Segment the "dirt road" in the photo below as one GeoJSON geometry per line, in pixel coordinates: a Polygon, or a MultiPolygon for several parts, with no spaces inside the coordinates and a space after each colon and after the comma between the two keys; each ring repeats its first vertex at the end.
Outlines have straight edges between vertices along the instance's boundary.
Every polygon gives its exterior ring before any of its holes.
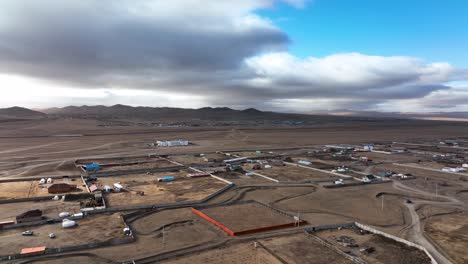
{"type": "Polygon", "coordinates": [[[411,228],[408,233],[410,236],[410,240],[417,244],[421,245],[421,246],[425,247],[435,260],[440,264],[452,264],[452,262],[448,259],[437,249],[424,237],[422,228],[420,220],[418,215],[415,209],[415,205],[411,204],[405,203],[405,206],[409,209],[411,217],[411,228]]]}

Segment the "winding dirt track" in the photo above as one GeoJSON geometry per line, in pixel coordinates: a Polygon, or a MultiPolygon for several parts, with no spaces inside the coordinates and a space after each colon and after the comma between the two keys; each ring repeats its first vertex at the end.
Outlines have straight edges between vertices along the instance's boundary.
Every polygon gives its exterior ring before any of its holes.
{"type": "Polygon", "coordinates": [[[411,217],[411,228],[408,233],[410,235],[410,239],[415,243],[420,245],[426,248],[435,260],[440,264],[450,264],[454,263],[447,258],[437,249],[436,249],[432,243],[431,243],[425,238],[420,219],[415,209],[415,204],[409,204],[405,203],[405,205],[409,210],[411,217]]]}
{"type": "MultiPolygon", "coordinates": [[[[438,263],[443,264],[452,264],[453,262],[442,252],[433,245],[424,235],[424,230],[420,220],[419,216],[416,211],[416,205],[443,205],[453,207],[461,207],[467,210],[467,205],[454,197],[447,196],[443,195],[438,195],[437,198],[441,198],[447,200],[447,202],[434,201],[422,200],[417,200],[412,203],[403,203],[408,209],[410,213],[411,219],[411,224],[408,228],[408,235],[410,240],[415,243],[425,247],[438,263]]],[[[434,197],[434,194],[407,186],[397,181],[393,181],[393,187],[398,190],[402,191],[421,195],[429,197],[434,197]]]]}

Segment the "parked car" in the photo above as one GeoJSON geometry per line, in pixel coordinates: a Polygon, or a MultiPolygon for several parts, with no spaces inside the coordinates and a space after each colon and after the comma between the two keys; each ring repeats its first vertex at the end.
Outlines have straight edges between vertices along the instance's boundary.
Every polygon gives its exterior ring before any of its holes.
{"type": "Polygon", "coordinates": [[[35,233],[33,231],[29,230],[22,232],[22,235],[25,236],[31,236],[35,233]]]}

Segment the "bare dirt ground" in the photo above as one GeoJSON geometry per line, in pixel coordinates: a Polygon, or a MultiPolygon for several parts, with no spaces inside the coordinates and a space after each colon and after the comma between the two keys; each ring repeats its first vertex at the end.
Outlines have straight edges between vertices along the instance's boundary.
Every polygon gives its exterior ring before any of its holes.
{"type": "Polygon", "coordinates": [[[468,213],[465,212],[461,214],[455,214],[436,216],[428,219],[425,225],[425,230],[430,238],[434,241],[457,263],[468,263],[468,254],[465,252],[468,247],[468,213]]]}
{"type": "Polygon", "coordinates": [[[177,172],[171,172],[147,174],[135,174],[112,177],[99,177],[97,183],[103,186],[108,185],[112,187],[114,183],[119,183],[123,186],[125,191],[121,192],[106,193],[105,199],[110,207],[130,205],[152,204],[201,199],[218,190],[224,187],[227,184],[212,177],[204,177],[190,178],[186,176],[189,172],[184,170],[177,172]],[[168,176],[175,176],[175,180],[171,182],[157,182],[157,178],[168,176]],[[137,192],[143,192],[143,195],[138,194],[137,192]]]}
{"type": "Polygon", "coordinates": [[[240,186],[256,184],[267,184],[273,182],[265,178],[258,176],[259,175],[246,176],[244,172],[218,172],[220,173],[215,173],[215,175],[220,177],[231,182],[235,183],[235,184],[240,186]]]}
{"type": "MultiPolygon", "coordinates": [[[[321,180],[328,179],[332,177],[332,175],[322,172],[311,170],[304,168],[289,165],[283,166],[277,166],[273,165],[272,168],[267,168],[260,170],[254,172],[273,178],[280,181],[298,181],[317,180],[321,180]]],[[[251,170],[251,166],[248,165],[244,168],[251,170]]]]}
{"type": "Polygon", "coordinates": [[[313,240],[305,234],[299,234],[295,235],[281,237],[266,239],[260,241],[264,246],[272,251],[288,263],[305,263],[318,264],[325,263],[348,264],[353,263],[353,262],[345,258],[334,251],[313,240]]]}
{"type": "Polygon", "coordinates": [[[73,185],[77,185],[77,191],[73,191],[68,193],[79,193],[83,191],[81,179],[74,179],[66,180],[58,179],[54,180],[52,184],[39,184],[39,181],[30,181],[12,182],[0,183],[0,199],[30,198],[35,197],[52,196],[56,195],[48,193],[48,187],[54,184],[61,183],[65,183],[73,185]]]}
{"type": "Polygon", "coordinates": [[[101,215],[82,219],[77,222],[78,226],[74,228],[64,229],[61,224],[45,225],[40,226],[0,231],[0,254],[5,255],[17,253],[23,248],[42,246],[51,247],[60,247],[74,245],[79,245],[92,242],[103,241],[113,238],[122,237],[123,233],[124,224],[119,214],[113,214],[111,215],[101,215]],[[21,233],[26,230],[33,230],[34,236],[22,236],[21,233]],[[56,236],[55,240],[48,238],[49,233],[54,233],[56,236]]]}
{"type": "Polygon", "coordinates": [[[343,251],[352,251],[354,255],[360,257],[369,263],[388,264],[427,264],[431,263],[429,258],[425,254],[425,253],[417,249],[381,236],[373,234],[361,235],[351,230],[346,229],[338,230],[333,230],[319,231],[317,235],[335,245],[343,251]],[[342,237],[352,238],[357,246],[358,247],[348,247],[338,241],[342,237]],[[376,250],[369,254],[363,254],[358,250],[364,248],[368,248],[372,247],[376,250]]]}
{"type": "MultiPolygon", "coordinates": [[[[231,152],[240,151],[252,154],[255,150],[288,149],[301,146],[301,150],[272,150],[276,153],[288,152],[299,153],[318,148],[312,144],[366,143],[370,141],[422,141],[445,137],[462,137],[468,134],[468,123],[433,123],[413,125],[409,122],[388,121],[382,122],[364,122],[353,124],[329,124],[308,128],[276,128],[266,127],[244,128],[153,128],[131,127],[99,127],[96,120],[63,119],[1,123],[0,132],[0,178],[18,178],[36,176],[80,174],[71,164],[78,158],[101,158],[155,154],[183,154],[193,158],[196,153],[205,153],[205,157],[218,150],[231,152]],[[195,142],[192,146],[171,148],[152,148],[146,146],[158,138],[183,138],[195,142]]],[[[443,207],[453,208],[461,204],[450,202],[446,203],[426,193],[435,193],[435,183],[439,183],[437,189],[439,195],[448,195],[466,203],[468,199],[466,182],[460,180],[458,176],[385,164],[381,166],[403,173],[411,173],[417,176],[416,180],[402,181],[402,185],[427,192],[423,194],[402,188],[398,189],[391,184],[383,184],[331,189],[325,189],[320,185],[283,186],[255,177],[240,175],[233,181],[239,186],[214,199],[210,203],[222,202],[230,199],[242,201],[252,199],[267,203],[293,214],[299,214],[311,224],[324,224],[357,221],[373,225],[392,234],[400,234],[400,230],[407,228],[412,230],[410,210],[403,204],[407,197],[431,201],[443,207]],[[377,197],[378,193],[386,193],[383,210],[381,196],[377,197]],[[256,190],[251,185],[262,186],[256,190]]],[[[121,262],[227,238],[226,234],[194,215],[186,207],[184,212],[180,209],[162,211],[136,221],[133,225],[140,234],[134,244],[86,250],[92,255],[59,258],[70,263],[77,263],[86,261],[101,263],[111,260],[121,262]],[[159,228],[163,225],[168,225],[164,235],[159,228]]],[[[63,210],[74,211],[74,206],[57,205],[51,202],[38,204],[28,203],[0,205],[0,211],[6,220],[24,211],[37,208],[46,211],[48,216],[52,216],[63,210]]],[[[99,224],[96,233],[80,227],[65,243],[73,243],[106,236],[98,232],[107,230],[99,224]]],[[[377,162],[415,162],[418,157],[399,155],[372,154],[368,155],[377,162]]],[[[9,239],[0,238],[2,250],[16,252],[16,247],[36,245],[30,243],[20,244],[24,237],[18,237],[19,229],[12,233],[12,245],[8,244],[9,239]]],[[[450,251],[460,237],[450,232],[443,236],[454,236],[453,240],[447,239],[447,246],[439,246],[454,259],[463,257],[464,252],[458,250],[450,251]]],[[[321,160],[331,166],[348,165],[357,167],[363,171],[371,167],[351,162],[343,162],[336,160],[321,160]]],[[[7,197],[11,195],[24,196],[25,189],[5,188],[0,187],[0,197],[7,197]]],[[[173,192],[184,198],[185,186],[174,185],[172,190],[169,185],[163,186],[168,192],[173,192]]],[[[50,243],[50,239],[40,237],[38,244],[50,243]]],[[[444,228],[434,225],[434,230],[445,232],[444,228]]],[[[188,159],[181,163],[199,161],[198,157],[192,160],[188,159]]],[[[200,189],[210,189],[208,185],[201,184],[200,189]]],[[[466,230],[460,226],[460,233],[466,234],[466,230]]],[[[158,190],[143,190],[149,194],[158,190]]],[[[312,253],[303,257],[310,260],[312,253]]],[[[50,225],[39,228],[51,228],[56,225],[50,225]]],[[[127,201],[138,200],[130,196],[127,201]]],[[[219,154],[211,157],[219,159],[219,154]]],[[[123,232],[119,226],[119,235],[123,232]]]]}
{"type": "Polygon", "coordinates": [[[239,263],[252,264],[280,264],[282,263],[263,248],[255,248],[252,241],[252,243],[237,244],[208,251],[179,258],[175,258],[174,260],[164,261],[161,263],[174,264],[215,264],[220,263],[235,264],[239,263]]]}
{"type": "Polygon", "coordinates": [[[225,226],[231,230],[236,232],[280,225],[294,223],[293,218],[286,216],[259,204],[255,203],[244,203],[240,204],[202,209],[200,211],[212,219],[225,226]],[[238,216],[242,216],[243,220],[239,221],[238,216]]]}
{"type": "Polygon", "coordinates": [[[113,164],[127,163],[136,162],[155,162],[164,161],[160,159],[152,157],[151,158],[147,156],[140,156],[138,157],[130,157],[110,158],[95,158],[81,159],[76,161],[77,166],[78,165],[84,165],[93,163],[97,163],[102,165],[113,164]]]}
{"type": "Polygon", "coordinates": [[[384,206],[383,210],[381,200],[375,196],[379,193],[392,191],[392,184],[377,184],[375,185],[369,185],[331,189],[318,188],[317,191],[309,194],[278,202],[274,205],[281,209],[292,212],[299,212],[302,214],[311,214],[310,218],[313,218],[313,213],[326,213],[340,217],[354,219],[377,226],[386,227],[404,225],[405,223],[404,216],[405,208],[397,203],[395,197],[385,197],[384,206]]]}
{"type": "Polygon", "coordinates": [[[168,161],[164,160],[157,160],[159,161],[151,162],[145,162],[140,164],[130,165],[126,165],[106,166],[99,170],[104,172],[111,171],[141,170],[152,169],[168,167],[174,166],[174,164],[168,161]]]}
{"type": "Polygon", "coordinates": [[[16,203],[0,204],[0,222],[5,221],[14,220],[16,216],[24,212],[37,209],[42,210],[44,217],[50,218],[54,218],[58,217],[59,213],[63,212],[78,213],[80,212],[80,206],[79,202],[48,201],[42,201],[38,202],[26,202],[16,203]]]}
{"type": "Polygon", "coordinates": [[[185,165],[196,164],[206,164],[209,162],[221,162],[226,159],[230,158],[222,154],[212,153],[207,154],[201,153],[204,154],[203,156],[195,155],[178,155],[170,156],[169,159],[183,164],[185,165]],[[204,160],[208,158],[208,161],[204,160]]]}
{"type": "Polygon", "coordinates": [[[139,219],[133,223],[135,233],[138,238],[135,243],[130,244],[104,248],[93,249],[86,252],[98,255],[101,257],[120,262],[141,258],[168,251],[174,250],[215,240],[227,236],[226,234],[206,221],[200,221],[199,217],[191,212],[190,208],[181,208],[183,209],[165,210],[154,213],[139,219]]]}

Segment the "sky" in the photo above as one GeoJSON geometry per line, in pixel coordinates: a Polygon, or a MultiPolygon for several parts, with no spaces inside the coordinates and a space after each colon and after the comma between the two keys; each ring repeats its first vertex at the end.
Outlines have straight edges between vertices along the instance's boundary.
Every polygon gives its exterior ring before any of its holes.
{"type": "Polygon", "coordinates": [[[240,109],[252,107],[265,110],[303,113],[344,109],[401,112],[468,111],[468,0],[414,0],[410,1],[396,0],[235,0],[66,0],[1,0],[0,8],[0,107],[21,106],[32,108],[61,107],[71,105],[107,105],[122,104],[140,106],[200,108],[206,106],[219,107],[224,106],[240,109]]]}

